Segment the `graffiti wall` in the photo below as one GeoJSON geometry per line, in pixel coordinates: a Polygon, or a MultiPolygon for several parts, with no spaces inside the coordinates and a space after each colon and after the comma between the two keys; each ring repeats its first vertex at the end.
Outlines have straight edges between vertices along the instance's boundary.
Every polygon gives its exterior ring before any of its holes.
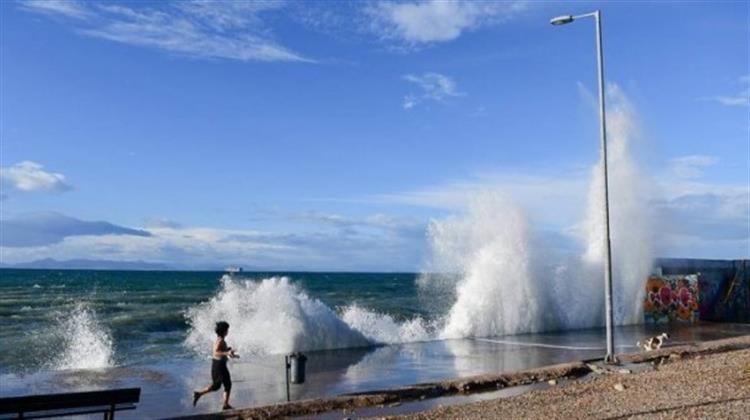
{"type": "Polygon", "coordinates": [[[750,265],[746,260],[661,259],[656,261],[655,271],[660,275],[650,276],[646,283],[646,296],[644,302],[645,322],[691,322],[698,319],[707,321],[724,322],[737,322],[750,323],[750,265]]]}
{"type": "Polygon", "coordinates": [[[665,275],[649,277],[646,284],[646,294],[644,302],[644,315],[646,323],[684,322],[691,323],[700,319],[699,282],[699,276],[695,273],[685,275],[665,275]]]}

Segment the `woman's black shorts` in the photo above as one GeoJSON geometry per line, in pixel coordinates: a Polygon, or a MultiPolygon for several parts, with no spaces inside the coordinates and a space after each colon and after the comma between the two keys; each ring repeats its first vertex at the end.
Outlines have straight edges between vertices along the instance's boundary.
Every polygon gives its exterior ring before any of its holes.
{"type": "Polygon", "coordinates": [[[231,377],[227,366],[227,359],[223,359],[219,360],[215,359],[212,359],[211,375],[213,383],[212,382],[211,391],[216,391],[223,385],[225,391],[230,392],[232,385],[231,377]]]}

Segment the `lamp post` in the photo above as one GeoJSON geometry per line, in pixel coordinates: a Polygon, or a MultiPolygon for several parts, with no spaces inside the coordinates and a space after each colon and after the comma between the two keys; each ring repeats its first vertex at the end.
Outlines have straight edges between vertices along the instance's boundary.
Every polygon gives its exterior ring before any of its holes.
{"type": "Polygon", "coordinates": [[[594,17],[596,25],[596,37],[598,72],[599,107],[600,121],[600,135],[603,165],[602,163],[604,194],[604,201],[603,210],[605,226],[604,244],[605,248],[605,300],[606,322],[606,350],[605,363],[617,363],[614,351],[613,322],[612,270],[611,265],[611,250],[609,204],[607,150],[605,104],[604,81],[602,36],[601,23],[601,12],[597,10],[590,13],[575,16],[571,15],[558,16],[550,20],[551,25],[562,25],[570,23],[577,19],[588,17],[594,17]]]}

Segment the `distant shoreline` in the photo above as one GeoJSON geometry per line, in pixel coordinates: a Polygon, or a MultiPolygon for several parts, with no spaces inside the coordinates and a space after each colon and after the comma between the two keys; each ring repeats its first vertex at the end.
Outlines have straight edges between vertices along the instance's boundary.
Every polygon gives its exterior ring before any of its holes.
{"type": "MultiPolygon", "coordinates": [[[[15,264],[0,264],[0,270],[42,270],[79,271],[146,271],[169,272],[193,272],[226,273],[225,266],[198,268],[175,267],[165,263],[159,263],[136,260],[137,261],[91,260],[85,259],[57,260],[49,258],[15,264]]],[[[265,268],[243,265],[243,271],[238,275],[247,274],[291,274],[302,273],[331,274],[392,274],[396,275],[403,274],[438,274],[436,273],[427,273],[418,269],[412,271],[408,270],[327,270],[296,268],[289,269],[265,268]]],[[[665,265],[678,265],[687,267],[693,265],[725,267],[727,263],[747,260],[743,258],[727,258],[723,259],[713,258],[657,257],[654,261],[654,266],[665,265]]]]}
{"type": "MultiPolygon", "coordinates": [[[[40,267],[28,266],[24,264],[15,265],[0,265],[0,270],[22,270],[55,271],[102,271],[121,272],[125,271],[144,272],[189,272],[212,273],[223,274],[227,272],[223,268],[209,269],[167,268],[125,268],[103,267],[40,267]]],[[[241,273],[233,273],[240,276],[248,274],[277,274],[281,275],[294,274],[377,274],[410,275],[421,274],[421,271],[352,271],[344,270],[340,271],[336,270],[305,270],[301,269],[281,270],[277,269],[269,270],[252,268],[243,270],[241,273]]]]}

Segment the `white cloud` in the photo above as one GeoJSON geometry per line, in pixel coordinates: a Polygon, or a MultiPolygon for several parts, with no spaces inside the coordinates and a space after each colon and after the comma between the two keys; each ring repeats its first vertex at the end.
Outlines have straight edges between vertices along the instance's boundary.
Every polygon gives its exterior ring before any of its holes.
{"type": "Polygon", "coordinates": [[[20,191],[63,191],[71,189],[70,185],[66,183],[64,174],[49,172],[44,170],[43,165],[32,161],[23,161],[9,167],[0,168],[0,180],[3,184],[20,191]]]}
{"type": "Polygon", "coordinates": [[[699,98],[705,100],[714,101],[726,106],[734,106],[745,107],[750,106],[750,75],[746,75],[738,78],[738,83],[743,86],[741,91],[736,94],[730,95],[719,95],[708,97],[699,98]]]}
{"type": "MultiPolygon", "coordinates": [[[[654,191],[658,193],[652,201],[639,204],[653,209],[656,216],[658,230],[655,235],[660,256],[706,258],[750,258],[750,186],[697,182],[693,179],[675,177],[670,165],[666,165],[667,171],[659,174],[655,179],[654,191]]],[[[554,172],[528,169],[523,171],[501,171],[472,176],[466,179],[447,182],[412,190],[371,196],[364,199],[374,202],[423,207],[440,210],[452,214],[464,212],[472,199],[486,191],[502,192],[519,204],[531,215],[530,219],[543,229],[552,230],[564,235],[576,235],[584,214],[591,181],[589,169],[554,172]]],[[[716,162],[716,157],[695,155],[671,160],[694,165],[703,168],[716,162]]],[[[618,206],[616,196],[611,206],[618,206]]]]}
{"type": "Polygon", "coordinates": [[[290,221],[303,223],[305,227],[287,232],[267,232],[250,229],[224,229],[209,227],[181,227],[171,224],[138,229],[126,228],[104,222],[84,222],[64,216],[27,218],[3,223],[3,229],[12,226],[14,242],[0,244],[4,264],[12,264],[50,258],[60,261],[75,259],[114,261],[145,261],[164,264],[171,267],[208,269],[238,263],[249,269],[306,270],[415,270],[420,262],[425,235],[425,223],[380,214],[359,218],[350,218],[339,215],[311,212],[290,221]],[[58,225],[64,225],[65,231],[58,230],[58,225]]]}
{"type": "Polygon", "coordinates": [[[91,16],[85,5],[78,1],[66,0],[23,0],[20,4],[22,9],[39,13],[47,14],[52,16],[59,15],[76,19],[85,19],[91,16]]]}
{"type": "Polygon", "coordinates": [[[420,93],[410,93],[405,96],[402,105],[404,109],[412,109],[421,102],[426,101],[433,101],[441,103],[445,102],[447,98],[453,97],[464,96],[464,93],[458,91],[456,82],[448,76],[433,72],[428,72],[421,75],[416,75],[410,74],[403,76],[404,80],[408,81],[417,85],[420,89],[420,93]]]}
{"type": "Polygon", "coordinates": [[[214,2],[197,0],[193,1],[162,3],[163,7],[149,7],[136,4],[132,7],[127,4],[60,1],[51,6],[45,2],[22,2],[23,10],[74,18],[77,31],[86,35],[132,45],[159,49],[196,58],[225,59],[244,61],[288,61],[309,62],[313,61],[279,44],[272,39],[270,32],[263,24],[260,14],[282,7],[282,2],[214,2]]]}
{"type": "Polygon", "coordinates": [[[718,157],[705,155],[690,155],[673,158],[669,160],[670,169],[675,176],[682,178],[698,178],[702,176],[705,169],[714,165],[719,161],[718,157]]]}
{"type": "Polygon", "coordinates": [[[499,191],[516,200],[527,210],[533,212],[536,219],[545,225],[564,227],[577,223],[582,210],[588,186],[588,171],[575,170],[544,174],[537,170],[531,171],[520,171],[509,170],[474,175],[463,180],[450,181],[414,190],[371,196],[367,198],[373,201],[431,208],[452,212],[463,211],[473,198],[486,191],[499,191]],[[537,173],[530,176],[529,172],[537,173]]]}
{"type": "Polygon", "coordinates": [[[665,195],[655,205],[659,214],[660,226],[659,239],[667,257],[730,258],[750,258],[750,191],[747,185],[730,185],[714,184],[685,181],[665,182],[660,186],[665,195]]]}
{"type": "Polygon", "coordinates": [[[405,95],[402,103],[402,107],[407,110],[414,108],[418,102],[418,101],[417,97],[412,94],[409,94],[405,95]]]}
{"type": "Polygon", "coordinates": [[[659,240],[666,257],[731,258],[750,258],[750,186],[746,183],[735,184],[729,183],[712,183],[700,179],[705,169],[720,162],[717,157],[702,155],[692,155],[671,159],[660,176],[658,188],[661,193],[659,199],[653,204],[659,216],[659,240]]]}
{"type": "Polygon", "coordinates": [[[303,214],[298,217],[299,220],[344,229],[359,229],[370,232],[377,231],[387,232],[388,231],[398,231],[402,232],[411,231],[424,231],[426,223],[410,218],[397,217],[379,213],[360,218],[346,217],[337,214],[333,214],[316,212],[309,212],[303,214]]]}
{"type": "Polygon", "coordinates": [[[750,105],[750,90],[747,90],[735,96],[717,96],[713,97],[713,99],[723,105],[728,106],[746,106],[750,105]]]}
{"type": "Polygon", "coordinates": [[[100,2],[72,0],[26,0],[19,3],[22,10],[68,21],[79,33],[120,43],[158,49],[192,57],[249,61],[274,61],[313,62],[316,61],[276,41],[267,21],[284,13],[284,17],[301,24],[308,29],[323,31],[334,37],[347,37],[358,34],[374,35],[396,50],[412,50],[431,43],[454,40],[466,32],[504,22],[526,7],[528,1],[481,2],[436,0],[414,2],[374,1],[343,3],[334,8],[325,3],[303,3],[278,0],[234,1],[196,0],[149,2],[134,2],[122,1],[100,2]]]}
{"type": "Polygon", "coordinates": [[[406,2],[381,1],[366,10],[371,19],[371,30],[384,39],[389,39],[411,45],[450,41],[456,39],[464,32],[477,29],[483,26],[504,21],[525,7],[527,2],[523,1],[489,2],[469,2],[439,0],[406,2]]]}
{"type": "Polygon", "coordinates": [[[189,1],[182,1],[175,3],[175,6],[187,14],[199,18],[201,21],[211,25],[216,29],[223,30],[234,28],[240,28],[252,25],[258,26],[263,24],[258,15],[258,13],[266,11],[270,11],[283,8],[286,5],[284,1],[276,0],[232,1],[224,1],[218,6],[216,0],[193,0],[189,1]]]}

